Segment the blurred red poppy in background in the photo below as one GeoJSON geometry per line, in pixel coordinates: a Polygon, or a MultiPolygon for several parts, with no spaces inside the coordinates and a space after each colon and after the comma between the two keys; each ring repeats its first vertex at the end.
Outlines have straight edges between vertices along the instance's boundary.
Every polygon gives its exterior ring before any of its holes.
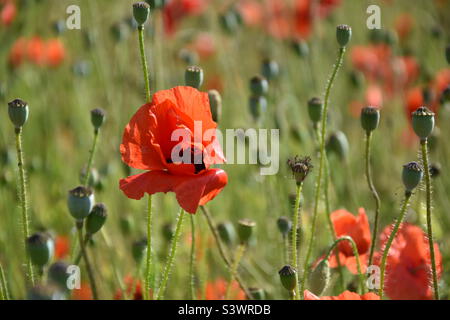
{"type": "MultiPolygon", "coordinates": [[[[397,300],[428,300],[433,298],[432,289],[430,285],[430,269],[431,261],[429,251],[429,245],[426,234],[421,228],[405,222],[401,227],[393,242],[388,255],[386,271],[385,290],[386,294],[392,299],[397,300]]],[[[442,257],[438,245],[435,243],[435,254],[438,276],[440,277],[442,270],[442,257]]],[[[380,247],[383,248],[391,232],[391,226],[387,226],[380,236],[380,247]]],[[[381,256],[381,251],[375,257],[374,261],[378,264],[381,256]]]]}
{"type": "Polygon", "coordinates": [[[70,250],[70,242],[69,237],[62,235],[57,235],[55,239],[55,257],[57,260],[61,260],[65,258],[68,254],[70,250]]]}
{"type": "Polygon", "coordinates": [[[304,293],[304,300],[380,300],[379,296],[374,293],[367,293],[363,295],[360,295],[356,293],[348,291],[346,291],[337,296],[327,296],[319,297],[307,290],[305,290],[304,293]]]}
{"type": "MultiPolygon", "coordinates": [[[[142,288],[142,284],[140,280],[139,279],[135,279],[131,276],[126,276],[124,280],[124,282],[126,290],[126,295],[130,296],[131,294],[133,300],[143,300],[142,288]]],[[[115,294],[114,296],[114,300],[120,300],[124,299],[122,290],[118,289],[115,294]]]]}
{"type": "Polygon", "coordinates": [[[205,9],[207,5],[208,0],[172,0],[167,4],[166,4],[163,10],[163,15],[164,29],[167,34],[172,34],[176,31],[178,26],[185,17],[191,15],[197,15],[202,13],[205,9]]]}
{"type": "MultiPolygon", "coordinates": [[[[206,300],[224,300],[227,284],[228,282],[221,278],[220,278],[212,282],[208,282],[206,286],[205,296],[206,300]]],[[[244,292],[236,281],[231,282],[230,295],[230,300],[247,300],[244,292]]]]}
{"type": "Polygon", "coordinates": [[[63,61],[66,55],[64,46],[60,39],[56,38],[55,39],[51,39],[47,41],[45,48],[45,60],[48,66],[55,67],[60,65],[63,61]]]}
{"type": "Polygon", "coordinates": [[[195,213],[199,205],[203,205],[214,198],[224,187],[227,183],[227,175],[223,169],[210,169],[211,165],[225,162],[222,150],[215,133],[217,125],[212,119],[209,103],[208,95],[193,88],[180,86],[169,90],[160,91],[154,94],[152,102],[144,105],[134,115],[125,129],[120,149],[123,161],[131,167],[149,171],[120,180],[120,188],[129,198],[136,199],[142,198],[145,192],[149,194],[160,192],[174,192],[181,207],[190,213],[195,213]],[[180,141],[171,137],[175,131],[190,138],[189,141],[180,141]],[[187,156],[190,160],[176,163],[172,160],[174,152],[181,157],[187,156]],[[195,132],[194,127],[201,124],[201,132],[195,132]]]}
{"type": "Polygon", "coordinates": [[[83,281],[80,285],[80,289],[76,289],[72,290],[72,299],[75,300],[93,300],[92,291],[88,283],[84,282],[83,281]]]}
{"type": "Polygon", "coordinates": [[[66,56],[66,51],[63,43],[59,38],[50,39],[46,41],[37,35],[32,38],[28,39],[22,37],[17,39],[12,46],[9,53],[8,62],[12,67],[16,68],[23,64],[26,60],[38,66],[44,66],[57,67],[63,62],[66,56]]]}
{"type": "MultiPolygon", "coordinates": [[[[357,246],[362,272],[365,273],[367,267],[368,251],[370,247],[371,239],[370,229],[367,216],[364,209],[360,207],[358,216],[356,216],[344,209],[338,210],[331,213],[331,219],[333,223],[334,229],[337,237],[348,236],[352,238],[357,246]]],[[[348,241],[342,241],[338,244],[340,264],[348,268],[351,273],[356,274],[358,273],[357,268],[356,258],[353,253],[351,245],[348,241]]],[[[331,268],[335,268],[338,266],[335,254],[333,253],[329,261],[331,268]]]]}
{"type": "Polygon", "coordinates": [[[12,23],[15,19],[17,14],[17,9],[15,3],[11,0],[7,0],[9,1],[4,1],[4,4],[0,6],[0,24],[4,26],[8,26],[12,24],[12,23]]]}

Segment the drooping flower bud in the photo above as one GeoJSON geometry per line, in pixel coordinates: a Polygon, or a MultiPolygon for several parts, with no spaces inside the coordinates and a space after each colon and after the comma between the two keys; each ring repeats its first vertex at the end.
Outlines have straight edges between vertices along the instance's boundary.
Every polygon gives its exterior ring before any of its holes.
{"type": "Polygon", "coordinates": [[[254,76],[250,81],[250,88],[252,95],[257,96],[262,96],[266,94],[267,94],[269,86],[267,79],[261,76],[254,76]]]}
{"type": "Polygon", "coordinates": [[[9,117],[15,128],[21,128],[26,122],[28,118],[29,112],[29,108],[27,102],[24,101],[20,99],[15,99],[8,103],[8,111],[9,117]]]}
{"type": "Polygon", "coordinates": [[[70,214],[77,220],[82,220],[88,216],[92,209],[94,204],[94,195],[91,189],[87,188],[83,186],[79,186],[69,191],[68,196],[67,202],[70,214]]]}
{"type": "Polygon", "coordinates": [[[50,236],[46,233],[42,232],[38,232],[30,236],[27,240],[27,250],[31,259],[32,263],[40,267],[44,266],[46,264],[50,261],[53,256],[54,248],[54,243],[50,236]]]}
{"type": "Polygon", "coordinates": [[[249,219],[242,219],[238,221],[238,229],[237,229],[240,240],[242,244],[244,244],[248,243],[251,237],[256,224],[255,222],[249,219]]]}
{"type": "Polygon", "coordinates": [[[252,296],[253,299],[256,300],[264,300],[266,299],[265,290],[261,288],[249,288],[249,291],[252,296]]]}
{"type": "Polygon", "coordinates": [[[363,129],[368,133],[369,133],[373,131],[378,127],[380,119],[380,112],[378,108],[370,106],[368,106],[361,109],[361,124],[363,129]]]}
{"type": "Polygon", "coordinates": [[[208,95],[209,99],[210,107],[211,112],[213,121],[218,122],[219,122],[222,112],[222,99],[220,94],[217,90],[213,89],[208,91],[208,95]]]}
{"type": "Polygon", "coordinates": [[[261,117],[265,112],[267,108],[267,99],[263,96],[254,96],[254,95],[250,97],[249,102],[250,113],[255,121],[260,121],[261,117]]]}
{"type": "Polygon", "coordinates": [[[105,115],[106,115],[104,110],[100,108],[96,108],[96,109],[91,110],[91,122],[95,129],[95,130],[99,130],[100,128],[103,124],[105,119],[105,115]]]}
{"type": "Polygon", "coordinates": [[[150,12],[150,5],[147,3],[142,1],[133,4],[133,15],[135,20],[138,24],[140,26],[144,25],[146,22],[149,16],[150,12]]]}
{"type": "Polygon", "coordinates": [[[423,175],[423,170],[420,165],[416,162],[411,162],[403,166],[403,167],[402,177],[403,183],[407,192],[410,193],[418,186],[422,179],[423,175]]]}
{"type": "Polygon", "coordinates": [[[86,232],[91,235],[94,234],[100,230],[103,226],[106,221],[107,217],[107,209],[106,207],[103,203],[99,203],[93,206],[91,213],[88,216],[86,220],[86,232]]]}
{"type": "Polygon", "coordinates": [[[309,275],[309,286],[310,286],[309,290],[316,295],[319,296],[325,291],[329,283],[330,279],[330,269],[328,260],[322,259],[309,275]]]}
{"type": "Polygon", "coordinates": [[[343,132],[339,131],[336,132],[330,135],[327,142],[326,148],[328,152],[331,152],[336,154],[340,159],[344,159],[347,157],[349,150],[349,143],[346,136],[343,132]]]}
{"type": "Polygon", "coordinates": [[[262,62],[261,71],[262,75],[269,81],[278,77],[280,72],[280,69],[278,63],[274,60],[266,59],[262,62]]]}
{"type": "Polygon", "coordinates": [[[336,27],[336,34],[337,40],[339,44],[341,47],[345,47],[347,45],[351,38],[352,34],[352,30],[350,26],[343,24],[336,27]]]}
{"type": "Polygon", "coordinates": [[[426,107],[422,106],[412,113],[412,124],[414,131],[418,137],[422,140],[426,140],[433,130],[435,122],[434,117],[434,113],[426,107]]]}
{"type": "Polygon", "coordinates": [[[323,102],[320,98],[314,97],[308,101],[308,113],[310,118],[313,123],[318,123],[321,119],[323,111],[323,102]]]}
{"type": "Polygon", "coordinates": [[[285,265],[279,272],[279,274],[280,280],[284,288],[289,291],[293,291],[296,288],[297,284],[297,273],[296,269],[289,265],[285,265]]]}
{"type": "Polygon", "coordinates": [[[222,241],[226,244],[230,246],[236,243],[236,238],[237,238],[235,229],[232,223],[228,222],[224,222],[217,225],[217,230],[222,241]]]}
{"type": "Polygon", "coordinates": [[[293,176],[296,181],[297,185],[300,185],[306,178],[311,171],[313,167],[313,166],[311,162],[311,158],[307,156],[308,157],[301,158],[297,156],[293,158],[289,159],[287,163],[291,169],[293,176]]]}
{"type": "Polygon", "coordinates": [[[281,234],[285,237],[291,232],[292,228],[292,222],[287,217],[283,216],[277,219],[277,226],[281,234]]]}
{"type": "Polygon", "coordinates": [[[185,82],[186,86],[190,86],[195,88],[198,89],[200,88],[203,82],[204,77],[202,68],[201,68],[197,66],[190,66],[186,68],[185,75],[185,82]]]}
{"type": "Polygon", "coordinates": [[[69,267],[70,266],[66,263],[62,261],[59,261],[54,263],[49,267],[48,272],[48,277],[50,281],[56,285],[61,289],[66,290],[68,289],[67,285],[67,281],[69,277],[69,273],[67,272],[69,267]]]}
{"type": "Polygon", "coordinates": [[[148,239],[144,238],[143,239],[136,241],[132,244],[132,255],[134,259],[137,264],[141,262],[146,252],[147,246],[147,240],[148,239]]]}

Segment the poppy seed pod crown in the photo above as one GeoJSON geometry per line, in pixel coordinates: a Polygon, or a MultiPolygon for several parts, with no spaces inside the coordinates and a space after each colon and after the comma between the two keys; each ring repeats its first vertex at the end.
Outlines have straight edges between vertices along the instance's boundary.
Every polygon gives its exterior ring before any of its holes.
{"type": "Polygon", "coordinates": [[[308,102],[308,113],[310,118],[313,123],[318,123],[321,119],[323,111],[323,100],[317,97],[312,97],[308,102]]]}
{"type": "Polygon", "coordinates": [[[105,119],[105,112],[104,110],[100,108],[96,108],[96,109],[91,110],[91,122],[95,129],[98,130],[102,126],[105,119]]]}
{"type": "Polygon", "coordinates": [[[412,113],[412,124],[414,131],[418,137],[422,140],[427,139],[432,132],[434,128],[435,121],[434,117],[434,113],[426,107],[422,106],[412,113]]]}
{"type": "Polygon", "coordinates": [[[361,111],[361,125],[364,130],[369,133],[373,131],[378,127],[380,119],[380,112],[377,108],[370,106],[366,107],[364,107],[361,111]]]}
{"type": "Polygon", "coordinates": [[[43,232],[39,232],[30,236],[27,240],[27,250],[30,256],[32,263],[38,266],[43,266],[49,262],[53,256],[54,249],[54,245],[53,241],[49,235],[43,232]]]}
{"type": "Polygon", "coordinates": [[[403,166],[402,178],[406,191],[410,193],[411,192],[417,187],[422,179],[423,175],[423,170],[420,165],[416,162],[411,162],[403,166]]]}
{"type": "Polygon", "coordinates": [[[284,288],[289,291],[293,291],[296,288],[297,284],[297,273],[296,269],[289,265],[285,265],[278,273],[279,273],[280,280],[284,288]]]}
{"type": "Polygon", "coordinates": [[[347,45],[351,38],[352,34],[352,30],[350,26],[343,24],[336,27],[336,34],[337,40],[339,44],[341,47],[345,47],[347,45]]]}
{"type": "Polygon", "coordinates": [[[15,99],[8,103],[8,111],[9,117],[15,128],[21,128],[26,122],[28,118],[29,112],[28,103],[20,99],[15,99]]]}
{"type": "Polygon", "coordinates": [[[82,220],[88,216],[91,211],[94,204],[94,195],[91,189],[87,188],[83,186],[80,186],[73,189],[68,192],[67,204],[69,209],[70,214],[77,220],[82,220]]]}
{"type": "Polygon", "coordinates": [[[202,68],[201,68],[197,66],[190,66],[186,68],[185,75],[185,84],[188,86],[198,89],[200,88],[203,82],[204,77],[202,68]]]}
{"type": "Polygon", "coordinates": [[[242,244],[248,243],[251,237],[256,224],[255,222],[249,219],[242,219],[238,221],[238,233],[240,240],[242,244]]]}
{"type": "Polygon", "coordinates": [[[150,5],[147,3],[142,1],[133,4],[133,14],[134,18],[138,24],[140,26],[144,25],[148,18],[150,13],[150,5]]]}

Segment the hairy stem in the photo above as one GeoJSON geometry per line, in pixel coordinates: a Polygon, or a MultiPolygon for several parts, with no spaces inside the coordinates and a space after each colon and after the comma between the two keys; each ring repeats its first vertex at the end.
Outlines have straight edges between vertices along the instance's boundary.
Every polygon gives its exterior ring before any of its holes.
{"type": "MultiPolygon", "coordinates": [[[[296,196],[293,216],[292,237],[291,241],[292,241],[291,247],[292,253],[292,259],[291,264],[297,271],[298,273],[298,267],[299,267],[298,263],[297,254],[297,245],[299,218],[299,211],[300,205],[301,195],[303,184],[304,183],[300,183],[298,184],[297,185],[296,192],[296,196]]],[[[295,292],[296,300],[297,298],[298,300],[300,291],[299,292],[299,287],[297,284],[295,288],[295,292]]]]}
{"type": "Polygon", "coordinates": [[[146,265],[144,283],[144,295],[145,300],[150,300],[150,289],[152,262],[152,196],[150,195],[148,196],[147,215],[147,244],[146,265]]]}
{"type": "Polygon", "coordinates": [[[7,284],[6,279],[2,265],[0,264],[0,300],[9,300],[10,298],[9,292],[7,284]]]}
{"type": "Polygon", "coordinates": [[[245,252],[246,247],[245,244],[240,244],[237,249],[236,252],[231,268],[229,280],[226,288],[225,299],[226,300],[230,299],[229,298],[230,292],[233,280],[236,276],[238,267],[241,260],[245,252]]]}
{"type": "Polygon", "coordinates": [[[98,297],[97,288],[91,264],[86,250],[85,243],[83,236],[83,220],[81,220],[76,222],[78,233],[79,242],[82,255],[85,262],[86,268],[93,297],[94,300],[98,300],[98,297]]]}
{"type": "Polygon", "coordinates": [[[195,225],[194,215],[191,215],[191,242],[190,263],[190,274],[189,278],[190,284],[190,288],[191,300],[195,300],[196,298],[195,281],[195,262],[196,256],[195,258],[196,252],[195,248],[196,244],[195,225]]]}
{"type": "Polygon", "coordinates": [[[96,129],[94,131],[94,137],[93,142],[88,161],[84,178],[83,185],[87,187],[89,183],[89,179],[92,166],[95,153],[98,140],[99,131],[100,130],[96,129]]]}
{"type": "Polygon", "coordinates": [[[142,26],[138,26],[139,45],[140,49],[140,53],[142,69],[144,77],[145,85],[145,87],[146,99],[148,103],[151,102],[151,98],[150,83],[148,69],[144,43],[144,26],[140,25],[142,26]]]}

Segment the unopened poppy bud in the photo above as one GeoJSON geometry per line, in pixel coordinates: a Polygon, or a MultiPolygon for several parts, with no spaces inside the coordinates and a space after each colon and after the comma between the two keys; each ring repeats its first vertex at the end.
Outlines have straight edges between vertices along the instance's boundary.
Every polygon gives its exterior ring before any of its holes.
{"type": "Polygon", "coordinates": [[[146,1],[150,6],[151,9],[163,9],[166,4],[167,0],[146,0],[146,1]]]}
{"type": "Polygon", "coordinates": [[[302,40],[297,40],[292,42],[292,47],[294,51],[298,56],[302,58],[308,56],[309,52],[309,47],[306,41],[302,40]]]}
{"type": "Polygon", "coordinates": [[[105,112],[104,110],[100,108],[96,108],[96,109],[91,110],[91,122],[95,129],[98,130],[103,125],[105,118],[105,112]]]}
{"type": "Polygon", "coordinates": [[[292,223],[287,217],[283,216],[277,219],[277,226],[281,234],[285,237],[291,232],[292,228],[292,223]]]}
{"type": "Polygon", "coordinates": [[[54,263],[49,267],[48,272],[48,276],[49,280],[60,288],[65,290],[69,289],[67,287],[67,281],[69,277],[69,273],[67,272],[69,267],[70,266],[66,263],[62,261],[59,261],[54,263]]]}
{"type": "Polygon", "coordinates": [[[319,296],[325,291],[329,283],[330,279],[330,270],[329,263],[326,259],[322,259],[310,274],[309,279],[309,290],[316,295],[319,296]]]}
{"type": "Polygon", "coordinates": [[[308,101],[308,113],[310,118],[313,123],[318,123],[321,119],[323,111],[323,102],[320,98],[314,97],[308,101]]]}
{"type": "Polygon", "coordinates": [[[162,226],[162,230],[161,231],[164,239],[168,242],[170,242],[173,236],[175,230],[173,224],[169,222],[167,223],[166,223],[162,226]]]}
{"type": "Polygon", "coordinates": [[[257,121],[259,120],[266,110],[267,106],[267,99],[263,96],[253,96],[255,95],[251,96],[249,100],[249,104],[250,112],[254,120],[257,121]]]}
{"type": "Polygon", "coordinates": [[[248,243],[251,237],[256,224],[255,222],[249,219],[240,219],[238,223],[238,233],[241,243],[245,244],[248,243]]]}
{"type": "Polygon", "coordinates": [[[39,232],[30,236],[27,240],[27,250],[31,259],[32,263],[38,266],[42,267],[50,261],[53,256],[54,248],[54,243],[50,236],[43,232],[39,232]]]}
{"type": "Polygon", "coordinates": [[[331,152],[336,154],[340,159],[344,159],[347,157],[349,150],[349,144],[348,140],[346,136],[343,132],[339,131],[336,132],[330,135],[327,142],[326,148],[328,152],[331,152]]]}
{"type": "Polygon", "coordinates": [[[423,175],[423,170],[420,165],[416,162],[411,162],[403,166],[402,178],[405,188],[408,193],[412,192],[419,184],[421,182],[423,175]]]}
{"type": "Polygon", "coordinates": [[[446,59],[449,64],[450,64],[450,46],[449,44],[446,48],[445,53],[446,59]]]}
{"type": "Polygon", "coordinates": [[[345,47],[347,45],[351,38],[352,34],[352,30],[350,26],[343,24],[336,27],[336,34],[337,40],[339,44],[341,47],[345,47]]]}
{"type": "Polygon", "coordinates": [[[311,171],[313,167],[313,166],[311,162],[311,158],[307,156],[308,157],[301,158],[297,156],[293,158],[289,159],[287,163],[291,169],[293,176],[296,181],[297,185],[300,185],[306,178],[311,171]]]}
{"type": "Polygon", "coordinates": [[[269,80],[269,81],[278,77],[280,72],[279,66],[277,62],[273,60],[267,59],[262,62],[261,71],[262,74],[265,78],[269,80]]]}
{"type": "Polygon", "coordinates": [[[261,288],[249,288],[249,291],[254,301],[255,300],[264,300],[266,299],[265,290],[261,288]]]}
{"type": "Polygon", "coordinates": [[[210,107],[211,112],[213,121],[218,122],[219,122],[222,112],[222,99],[220,94],[217,90],[213,89],[208,91],[208,95],[209,99],[210,107]]]}
{"type": "Polygon", "coordinates": [[[91,235],[94,234],[100,230],[106,221],[107,217],[107,210],[106,206],[102,203],[99,203],[93,206],[91,213],[88,216],[86,220],[86,232],[91,235]]]}
{"type": "Polygon", "coordinates": [[[8,111],[9,117],[15,128],[21,128],[26,122],[28,118],[29,112],[29,108],[27,102],[24,101],[20,99],[15,99],[8,103],[8,111]]]}
{"type": "Polygon", "coordinates": [[[261,96],[265,95],[268,91],[269,84],[268,83],[267,79],[261,76],[254,76],[250,81],[250,88],[252,95],[257,96],[261,96]]]}
{"type": "Polygon", "coordinates": [[[362,108],[361,113],[361,124],[363,129],[368,133],[372,132],[373,131],[378,127],[380,119],[380,111],[375,107],[370,106],[362,108]]]}
{"type": "Polygon", "coordinates": [[[204,77],[202,68],[201,68],[197,66],[190,66],[186,68],[185,75],[185,82],[186,86],[190,86],[195,88],[198,89],[200,88],[203,82],[204,77]]]}
{"type": "Polygon", "coordinates": [[[77,220],[82,220],[88,216],[92,209],[94,204],[94,195],[90,189],[83,186],[79,186],[69,191],[68,196],[67,202],[70,214],[77,220]]]}
{"type": "Polygon", "coordinates": [[[422,106],[412,113],[412,124],[414,131],[418,137],[422,140],[427,139],[432,132],[434,127],[435,122],[434,117],[434,113],[426,107],[422,106]]]}
{"type": "Polygon", "coordinates": [[[132,244],[132,256],[136,263],[140,263],[146,252],[147,246],[147,240],[148,239],[144,238],[142,240],[136,241],[132,244]]]}
{"type": "Polygon", "coordinates": [[[232,223],[228,222],[224,222],[217,225],[217,230],[222,241],[226,244],[231,246],[232,245],[236,242],[236,238],[237,238],[235,229],[232,223]]]}
{"type": "Polygon", "coordinates": [[[280,280],[284,288],[289,291],[293,291],[296,288],[297,284],[297,273],[296,269],[289,265],[285,265],[279,272],[279,274],[280,280]]]}
{"type": "Polygon", "coordinates": [[[148,3],[144,2],[138,2],[133,4],[133,14],[134,18],[138,24],[140,26],[144,25],[148,18],[150,13],[150,6],[148,3]]]}

